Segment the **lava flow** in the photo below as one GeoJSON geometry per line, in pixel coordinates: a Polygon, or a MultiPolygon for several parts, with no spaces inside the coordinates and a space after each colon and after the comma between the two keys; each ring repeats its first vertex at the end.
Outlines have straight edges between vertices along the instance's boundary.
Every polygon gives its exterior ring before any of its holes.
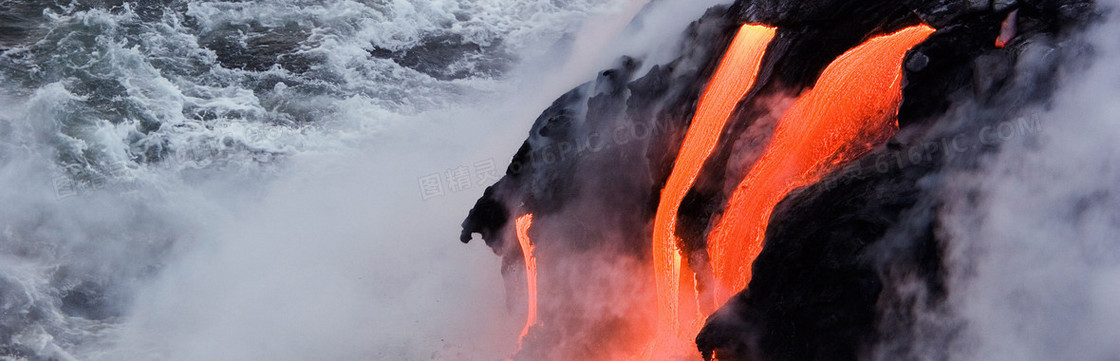
{"type": "Polygon", "coordinates": [[[528,301],[528,310],[526,323],[519,337],[519,349],[530,328],[536,323],[537,305],[537,275],[536,260],[533,253],[534,247],[528,235],[528,231],[532,223],[533,215],[530,213],[517,218],[515,224],[516,234],[522,250],[526,269],[528,301]]]}
{"type": "Polygon", "coordinates": [[[794,189],[816,182],[829,172],[869,150],[876,142],[885,140],[898,129],[894,121],[901,98],[902,62],[907,51],[930,35],[935,29],[925,25],[918,25],[887,35],[874,38],[840,56],[827,67],[812,89],[800,96],[781,118],[768,147],[733,193],[724,214],[709,234],[708,249],[715,277],[723,287],[716,290],[716,301],[722,303],[734,292],[745,289],[751,277],[751,265],[761,250],[765,232],[771,213],[778,202],[794,189]]]}
{"type": "Polygon", "coordinates": [[[681,276],[682,257],[674,231],[679,206],[688,189],[693,185],[703,164],[715,147],[725,123],[739,102],[753,86],[766,48],[775,34],[775,28],[749,24],[741,26],[699,102],[698,108],[684,139],[670,176],[662,192],[654,222],[653,247],[653,259],[658,301],[658,348],[663,348],[672,343],[688,342],[699,328],[702,315],[682,315],[680,306],[682,282],[691,296],[684,299],[696,300],[693,276],[689,274],[681,276]]]}

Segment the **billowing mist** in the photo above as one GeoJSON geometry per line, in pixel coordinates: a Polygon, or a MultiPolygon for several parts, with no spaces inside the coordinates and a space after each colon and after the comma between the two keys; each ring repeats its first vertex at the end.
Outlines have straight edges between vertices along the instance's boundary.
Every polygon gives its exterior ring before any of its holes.
{"type": "MultiPolygon", "coordinates": [[[[460,221],[483,189],[499,178],[535,116],[555,98],[624,54],[657,60],[670,58],[685,26],[715,2],[673,0],[647,5],[642,1],[578,1],[548,6],[515,1],[366,4],[342,0],[315,4],[281,1],[242,3],[206,2],[115,6],[108,10],[87,4],[47,9],[49,34],[37,44],[6,43],[4,111],[0,112],[0,273],[0,335],[8,344],[5,354],[64,360],[120,360],[499,359],[512,353],[525,311],[508,305],[498,259],[488,247],[456,243],[460,221]],[[428,40],[466,43],[467,57],[448,64],[412,64],[407,51],[424,51],[428,40]],[[240,59],[237,46],[290,47],[277,66],[256,67],[254,53],[240,59]]],[[[36,3],[2,2],[27,7],[34,16],[36,3]]]]}
{"type": "MultiPolygon", "coordinates": [[[[610,67],[641,76],[679,57],[686,27],[722,0],[423,1],[292,0],[222,1],[68,1],[0,0],[0,108],[0,360],[498,360],[514,354],[527,316],[521,274],[482,242],[459,243],[460,223],[485,189],[499,179],[539,114],[569,89],[611,85],[610,67]]],[[[1012,120],[965,135],[991,148],[966,154],[920,182],[932,214],[904,214],[900,223],[934,220],[936,237],[944,242],[944,300],[914,305],[906,336],[884,341],[868,353],[886,360],[903,351],[920,360],[1117,360],[1120,335],[1120,147],[1120,72],[1113,61],[1120,57],[1120,0],[1099,3],[1104,15],[1086,34],[1035,46],[1025,44],[1012,73],[1060,71],[1053,99],[1044,106],[1009,110],[1012,120]],[[1067,56],[1055,65],[1058,45],[1067,56]]],[[[610,358],[612,350],[587,350],[605,331],[575,329],[585,317],[655,320],[655,312],[615,300],[653,295],[649,265],[609,253],[564,255],[550,260],[554,273],[540,280],[563,286],[541,291],[559,326],[541,332],[522,357],[550,353],[553,343],[610,358]]],[[[596,207],[618,199],[585,195],[562,212],[538,216],[534,235],[566,235],[575,250],[586,237],[576,232],[591,224],[603,230],[614,224],[596,207]]],[[[730,174],[746,174],[766,139],[793,98],[759,99],[773,109],[746,130],[735,149],[730,174]]],[[[957,132],[980,105],[958,98],[933,131],[957,132]]],[[[614,190],[653,184],[602,184],[613,163],[592,161],[574,182],[614,190]]],[[[697,93],[701,80],[672,90],[697,93]]],[[[602,233],[595,241],[608,244],[620,235],[602,233]]]]}
{"type": "MultiPolygon", "coordinates": [[[[1120,321],[1120,259],[1116,250],[1120,248],[1120,202],[1115,195],[1120,176],[1117,168],[1120,127],[1116,98],[1120,76],[1114,61],[1120,54],[1120,44],[1115,39],[1120,27],[1116,1],[1100,2],[1106,16],[1086,33],[1066,45],[1076,51],[1080,41],[1088,42],[1092,62],[1072,61],[1059,66],[1061,83],[1050,106],[1015,110],[1022,116],[985,131],[983,137],[1003,143],[998,153],[983,157],[977,167],[944,173],[954,185],[945,195],[947,204],[941,211],[944,221],[938,231],[950,242],[947,247],[948,303],[927,313],[917,323],[925,324],[918,347],[955,360],[1114,360],[1120,353],[1116,326],[1120,321]]],[[[1048,71],[1044,63],[1053,62],[1055,54],[1043,52],[1023,56],[1018,68],[1048,71]]]]}

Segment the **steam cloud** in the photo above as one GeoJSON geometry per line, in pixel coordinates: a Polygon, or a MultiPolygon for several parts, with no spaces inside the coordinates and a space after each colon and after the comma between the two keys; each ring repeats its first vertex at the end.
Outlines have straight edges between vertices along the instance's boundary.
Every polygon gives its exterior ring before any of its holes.
{"type": "Polygon", "coordinates": [[[1120,180],[1118,144],[1120,140],[1120,107],[1114,98],[1120,90],[1120,71],[1113,60],[1120,56],[1120,43],[1115,42],[1120,26],[1115,0],[1100,3],[1107,21],[1092,27],[1086,39],[1092,46],[1095,59],[1087,69],[1073,69],[1061,84],[1051,108],[1039,113],[1043,132],[1013,137],[977,171],[953,175],[962,185],[943,211],[944,230],[948,236],[949,311],[962,321],[958,334],[948,351],[951,360],[1115,360],[1120,354],[1120,270],[1120,200],[1116,191],[1120,180]]]}
{"type": "MultiPolygon", "coordinates": [[[[647,67],[666,59],[682,28],[715,1],[670,0],[646,9],[642,21],[622,30],[630,17],[603,18],[596,28],[623,32],[629,40],[622,44],[598,33],[584,32],[571,41],[587,57],[556,72],[558,65],[525,67],[517,74],[531,94],[514,106],[482,101],[476,108],[433,111],[397,119],[378,136],[351,150],[314,151],[301,154],[274,181],[239,179],[253,184],[212,184],[201,190],[144,191],[126,198],[97,193],[57,203],[46,158],[0,142],[0,216],[2,251],[26,258],[1,260],[0,279],[5,290],[24,290],[26,295],[1,295],[0,327],[27,305],[42,302],[30,288],[54,287],[38,265],[24,259],[50,259],[47,268],[67,263],[74,273],[143,274],[142,270],[107,270],[103,267],[159,268],[157,253],[174,255],[155,278],[117,282],[128,287],[104,297],[121,304],[124,324],[107,328],[84,327],[112,345],[77,345],[79,341],[59,338],[53,341],[75,349],[54,352],[59,360],[78,352],[92,359],[238,360],[375,359],[498,359],[512,350],[523,320],[505,308],[499,261],[483,246],[456,247],[457,224],[483,186],[422,202],[416,177],[492,158],[500,169],[515,148],[528,124],[551,100],[619,55],[644,53],[647,67]],[[141,295],[124,305],[134,287],[141,295]],[[172,245],[171,237],[195,242],[172,245]]],[[[1120,58],[1120,18],[1109,12],[1108,20],[1090,32],[1097,62],[1066,80],[1051,109],[1040,114],[1045,131],[1037,136],[1012,137],[977,173],[961,174],[961,194],[944,209],[944,230],[949,236],[950,310],[963,321],[963,335],[948,350],[953,360],[1115,360],[1120,351],[1120,238],[1120,200],[1114,189],[1120,182],[1120,105],[1112,99],[1119,90],[1120,72],[1110,60],[1120,58]],[[971,192],[981,195],[974,202],[962,195],[971,192]]],[[[21,131],[15,121],[34,115],[34,109],[17,108],[0,117],[0,138],[9,139],[21,131]]],[[[65,323],[81,322],[58,315],[38,315],[65,323]]],[[[1101,7],[1116,7],[1120,2],[1111,0],[1101,7]]],[[[33,331],[23,337],[47,337],[33,331]]]]}
{"type": "MultiPolygon", "coordinates": [[[[673,0],[645,8],[641,28],[625,27],[644,1],[631,1],[587,21],[596,25],[570,41],[580,58],[563,63],[545,61],[556,53],[537,56],[528,48],[526,62],[490,95],[499,100],[478,100],[474,106],[454,106],[409,116],[371,109],[346,110],[330,126],[340,127],[332,134],[351,137],[295,154],[274,177],[228,176],[184,186],[193,180],[173,180],[158,190],[143,188],[122,199],[114,188],[56,202],[44,158],[6,162],[0,170],[0,181],[13,191],[1,191],[3,224],[35,224],[43,219],[66,218],[65,225],[40,238],[56,237],[64,253],[57,265],[87,258],[90,267],[135,267],[141,270],[100,272],[105,275],[148,275],[117,282],[113,303],[119,303],[119,322],[89,328],[97,337],[54,338],[59,329],[28,333],[41,339],[22,341],[43,346],[33,352],[62,359],[265,360],[356,359],[417,360],[440,359],[501,359],[513,350],[524,316],[507,308],[498,258],[482,245],[461,246],[455,240],[461,218],[486,185],[475,179],[467,189],[424,200],[416,184],[419,177],[492,159],[499,177],[531,121],[551,100],[623,53],[657,59],[671,49],[686,25],[716,1],[673,0]],[[643,33],[644,41],[621,46],[615,36],[623,32],[643,33]],[[376,135],[369,136],[368,117],[380,118],[376,135]]],[[[34,264],[3,263],[0,274],[11,277],[44,277],[34,264]]],[[[7,117],[51,117],[22,107],[7,117]]],[[[19,283],[48,289],[50,279],[19,283]]],[[[55,315],[58,325],[78,319],[55,315]]],[[[35,119],[36,123],[51,124],[50,119],[35,119]]]]}

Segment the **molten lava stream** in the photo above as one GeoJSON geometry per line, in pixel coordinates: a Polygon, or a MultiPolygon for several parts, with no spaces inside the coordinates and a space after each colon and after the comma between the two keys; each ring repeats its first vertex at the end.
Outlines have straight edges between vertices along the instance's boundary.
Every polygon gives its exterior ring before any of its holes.
{"type": "Polygon", "coordinates": [[[536,260],[533,253],[534,247],[528,235],[528,231],[532,223],[533,215],[530,213],[517,218],[515,222],[516,233],[523,255],[526,269],[528,298],[527,318],[526,323],[519,337],[518,348],[520,350],[522,343],[530,328],[536,323],[537,309],[537,275],[536,260]]]}
{"type": "Polygon", "coordinates": [[[935,30],[925,25],[918,25],[887,35],[874,38],[840,56],[826,68],[813,88],[800,96],[781,118],[768,147],[733,193],[727,207],[718,224],[709,234],[708,244],[714,275],[725,288],[717,290],[716,301],[722,304],[734,293],[746,287],[751,277],[751,265],[761,250],[770,215],[777,203],[793,189],[813,183],[837,167],[869,150],[872,142],[884,140],[896,131],[895,119],[901,98],[902,62],[907,51],[930,35],[935,30]]]}
{"type": "MultiPolygon", "coordinates": [[[[703,164],[714,149],[726,122],[740,100],[744,97],[754,84],[765,50],[775,33],[774,28],[747,24],[740,28],[701,98],[695,115],[684,139],[672,171],[662,192],[654,222],[653,247],[653,259],[658,301],[658,315],[656,349],[658,354],[681,347],[695,351],[690,342],[693,335],[699,328],[702,315],[680,315],[682,257],[674,231],[679,206],[687,191],[692,187],[703,164]]],[[[688,287],[686,291],[694,295],[685,299],[696,300],[694,287],[688,287]]]]}

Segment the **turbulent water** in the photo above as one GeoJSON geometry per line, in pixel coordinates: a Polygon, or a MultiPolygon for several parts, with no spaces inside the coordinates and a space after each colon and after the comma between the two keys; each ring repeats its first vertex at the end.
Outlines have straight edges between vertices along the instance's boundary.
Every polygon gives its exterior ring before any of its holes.
{"type": "MultiPolygon", "coordinates": [[[[641,2],[598,0],[444,0],[316,0],[196,1],[0,0],[0,329],[0,360],[233,359],[469,359],[500,357],[515,339],[519,320],[504,309],[495,259],[479,246],[467,251],[453,247],[457,221],[484,186],[493,181],[535,114],[570,84],[563,73],[586,79],[601,57],[585,55],[616,51],[606,40],[581,41],[590,30],[599,38],[622,29],[641,2]]],[[[663,12],[673,26],[646,36],[676,34],[710,4],[664,1],[691,12],[663,12]]]]}
{"type": "MultiPolygon", "coordinates": [[[[496,360],[513,354],[525,314],[506,305],[499,260],[484,247],[456,245],[460,221],[485,187],[497,180],[536,116],[553,100],[625,53],[642,62],[637,74],[677,57],[683,28],[718,0],[630,0],[256,0],[252,1],[114,0],[0,0],[0,360],[496,360]]],[[[1114,359],[1120,270],[1115,251],[1119,204],[1114,198],[1117,130],[1113,100],[1120,75],[1103,61],[1065,88],[1043,118],[1047,136],[1017,138],[961,186],[986,196],[947,208],[945,230],[959,241],[948,255],[954,289],[948,306],[966,322],[969,344],[947,346],[936,337],[923,347],[949,359],[1114,359]]],[[[1092,38],[1106,57],[1117,55],[1114,21],[1092,38]]],[[[942,332],[941,313],[934,313],[929,333],[942,332]]]]}

